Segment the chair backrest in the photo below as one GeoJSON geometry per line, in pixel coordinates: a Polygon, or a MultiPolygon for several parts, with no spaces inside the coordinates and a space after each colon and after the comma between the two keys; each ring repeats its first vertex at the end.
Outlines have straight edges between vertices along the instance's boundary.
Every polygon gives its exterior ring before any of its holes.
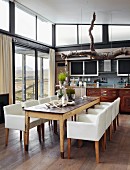
{"type": "MultiPolygon", "coordinates": [[[[96,134],[95,138],[98,139],[100,139],[104,133],[106,129],[106,119],[107,109],[108,107],[100,109],[99,108],[97,109],[98,108],[95,109],[91,108],[87,110],[88,115],[87,113],[86,115],[94,116],[92,115],[94,115],[96,119],[96,121],[94,121],[95,123],[96,128],[97,126],[96,130],[95,134],[96,134]]],[[[90,120],[90,117],[89,118],[90,120]]]]}
{"type": "Polygon", "coordinates": [[[100,114],[103,110],[103,108],[89,108],[87,111],[88,114],[92,114],[96,115],[100,114]]]}
{"type": "Polygon", "coordinates": [[[32,101],[28,101],[24,102],[24,106],[25,108],[37,105],[39,105],[39,104],[38,100],[30,100],[32,101]]]}
{"type": "Polygon", "coordinates": [[[120,98],[119,96],[116,100],[116,117],[118,115],[119,111],[120,99],[120,98]]]}
{"type": "Polygon", "coordinates": [[[116,107],[117,103],[115,99],[112,103],[112,121],[115,119],[116,115],[116,107]]]}
{"type": "Polygon", "coordinates": [[[98,104],[93,107],[96,109],[104,109],[108,107],[109,107],[109,105],[105,105],[101,104],[103,105],[98,104]]]}
{"type": "Polygon", "coordinates": [[[50,96],[51,100],[57,100],[57,98],[58,100],[57,95],[53,95],[55,96],[50,96]]]}
{"type": "Polygon", "coordinates": [[[6,115],[10,115],[8,114],[13,115],[25,115],[23,110],[22,109],[21,103],[17,103],[19,104],[13,104],[5,106],[4,107],[4,114],[6,115]]]}
{"type": "Polygon", "coordinates": [[[96,124],[97,128],[96,131],[97,129],[97,134],[96,138],[99,140],[102,136],[104,133],[106,129],[106,116],[107,112],[106,114],[107,110],[105,109],[103,109],[101,113],[97,115],[97,119],[96,124]]]}
{"type": "Polygon", "coordinates": [[[112,121],[112,114],[113,104],[111,103],[106,109],[106,128],[107,130],[110,125],[112,121]]]}
{"type": "Polygon", "coordinates": [[[47,103],[51,101],[50,97],[45,97],[47,98],[42,98],[38,100],[39,104],[47,103]]]}

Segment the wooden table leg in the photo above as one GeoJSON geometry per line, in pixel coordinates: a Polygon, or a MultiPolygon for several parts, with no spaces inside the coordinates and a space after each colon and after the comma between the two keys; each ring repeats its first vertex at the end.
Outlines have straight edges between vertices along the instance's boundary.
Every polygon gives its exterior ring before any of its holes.
{"type": "Polygon", "coordinates": [[[24,147],[25,145],[25,151],[28,151],[29,139],[29,129],[30,117],[29,118],[27,113],[25,113],[25,135],[24,136],[25,138],[24,143],[25,141],[24,147]]]}
{"type": "Polygon", "coordinates": [[[61,158],[64,159],[64,120],[60,120],[60,148],[61,158]]]}

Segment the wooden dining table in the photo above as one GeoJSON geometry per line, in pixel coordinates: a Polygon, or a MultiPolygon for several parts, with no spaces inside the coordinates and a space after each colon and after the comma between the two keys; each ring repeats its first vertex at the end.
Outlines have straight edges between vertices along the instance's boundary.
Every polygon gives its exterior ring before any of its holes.
{"type": "Polygon", "coordinates": [[[65,120],[77,114],[78,114],[84,110],[89,108],[100,102],[100,97],[87,97],[84,99],[79,98],[75,99],[75,103],[74,105],[70,105],[65,107],[51,108],[46,108],[44,104],[42,104],[26,108],[24,108],[25,112],[25,141],[24,139],[25,145],[25,150],[28,151],[29,141],[29,129],[30,117],[39,118],[47,119],[52,120],[59,120],[60,140],[60,148],[61,158],[64,158],[64,124],[65,120]]]}

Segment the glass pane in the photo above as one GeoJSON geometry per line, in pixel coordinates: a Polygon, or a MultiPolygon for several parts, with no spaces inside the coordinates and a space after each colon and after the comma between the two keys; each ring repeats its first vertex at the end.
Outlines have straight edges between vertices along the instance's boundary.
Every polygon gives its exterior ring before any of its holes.
{"type": "Polygon", "coordinates": [[[16,103],[22,101],[22,86],[23,88],[22,83],[22,54],[15,53],[15,101],[16,103]]]}
{"type": "Polygon", "coordinates": [[[40,98],[45,97],[49,95],[49,58],[48,54],[40,52],[38,52],[38,97],[40,98]]]}
{"type": "Polygon", "coordinates": [[[44,22],[38,19],[37,22],[37,40],[46,44],[52,45],[52,24],[47,22],[44,22]]]}
{"type": "Polygon", "coordinates": [[[77,26],[75,25],[56,25],[56,43],[57,47],[59,45],[64,45],[77,44],[77,26]]]}
{"type": "Polygon", "coordinates": [[[32,39],[36,39],[36,20],[35,16],[32,15],[16,7],[15,10],[15,30],[16,34],[18,34],[32,39]]]}
{"type": "Polygon", "coordinates": [[[15,50],[15,101],[16,103],[22,101],[28,100],[30,99],[34,99],[35,97],[35,56],[34,58],[35,54],[34,51],[29,49],[18,47],[16,45],[15,50]]]}
{"type": "Polygon", "coordinates": [[[9,2],[4,1],[0,0],[0,29],[2,29],[8,31],[9,31],[9,2]]]}
{"type": "MultiPolygon", "coordinates": [[[[90,25],[79,25],[79,42],[80,44],[85,43],[90,43],[90,40],[89,31],[88,31],[90,27],[90,25]]],[[[102,42],[102,26],[100,25],[94,25],[94,27],[92,31],[92,34],[94,38],[94,42],[102,42]]]]}
{"type": "Polygon", "coordinates": [[[35,57],[34,51],[32,51],[30,50],[28,54],[26,56],[26,100],[35,99],[35,59],[34,55],[35,57]]]}
{"type": "Polygon", "coordinates": [[[109,41],[116,41],[125,40],[129,40],[130,38],[130,26],[109,26],[109,41]]]}

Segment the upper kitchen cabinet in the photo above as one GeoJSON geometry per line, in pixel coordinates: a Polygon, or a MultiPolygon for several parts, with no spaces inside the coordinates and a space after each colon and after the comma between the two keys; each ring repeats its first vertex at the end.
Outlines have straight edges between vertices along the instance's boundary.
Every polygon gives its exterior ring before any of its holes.
{"type": "Polygon", "coordinates": [[[70,61],[69,64],[70,76],[90,76],[88,77],[93,76],[98,76],[98,61],[96,60],[88,60],[84,61],[70,61]]]}

